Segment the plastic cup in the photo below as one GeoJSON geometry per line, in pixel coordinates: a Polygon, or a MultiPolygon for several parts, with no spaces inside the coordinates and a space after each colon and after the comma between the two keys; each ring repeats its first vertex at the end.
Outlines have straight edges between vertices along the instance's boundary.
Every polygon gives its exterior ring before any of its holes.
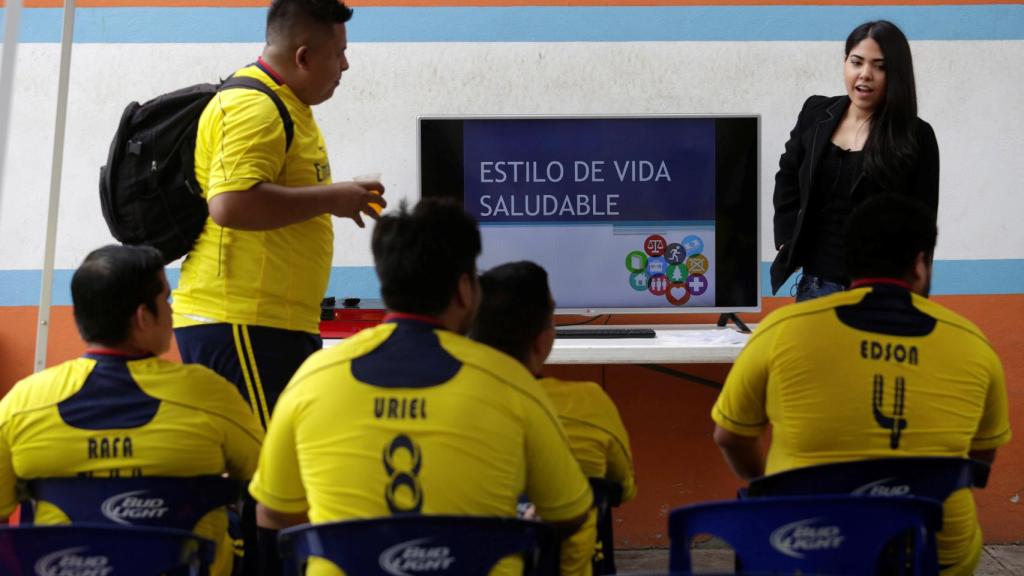
{"type": "MultiPolygon", "coordinates": [[[[376,173],[371,173],[361,174],[353,177],[353,181],[359,183],[379,183],[381,178],[382,174],[378,172],[376,173]]],[[[375,203],[370,203],[369,205],[379,216],[383,209],[382,205],[375,203]]],[[[376,190],[369,190],[375,194],[381,194],[376,190]]]]}

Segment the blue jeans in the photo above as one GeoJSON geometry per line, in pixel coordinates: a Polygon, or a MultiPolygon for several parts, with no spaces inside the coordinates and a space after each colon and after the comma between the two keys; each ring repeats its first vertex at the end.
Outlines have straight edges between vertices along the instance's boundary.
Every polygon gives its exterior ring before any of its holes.
{"type": "Polygon", "coordinates": [[[796,301],[800,302],[817,298],[837,292],[846,291],[846,286],[842,284],[813,275],[807,274],[802,274],[796,286],[796,301]]]}

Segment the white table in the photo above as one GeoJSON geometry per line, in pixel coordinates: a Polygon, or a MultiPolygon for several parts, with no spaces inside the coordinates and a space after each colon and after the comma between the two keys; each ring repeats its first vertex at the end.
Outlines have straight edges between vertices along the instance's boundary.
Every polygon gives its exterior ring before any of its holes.
{"type": "Polygon", "coordinates": [[[610,326],[614,328],[645,327],[655,329],[656,338],[591,339],[559,338],[555,340],[554,348],[547,361],[548,364],[656,364],[733,363],[749,338],[749,334],[742,333],[730,326],[720,327],[713,325],[647,325],[643,326],[610,326]]]}
{"type": "MultiPolygon", "coordinates": [[[[656,330],[656,338],[589,339],[559,338],[555,340],[554,348],[546,364],[658,364],[733,363],[751,335],[740,332],[731,326],[721,327],[710,325],[677,325],[609,326],[613,328],[646,327],[656,330]]],[[[341,340],[324,340],[324,348],[341,342],[341,340]]]]}

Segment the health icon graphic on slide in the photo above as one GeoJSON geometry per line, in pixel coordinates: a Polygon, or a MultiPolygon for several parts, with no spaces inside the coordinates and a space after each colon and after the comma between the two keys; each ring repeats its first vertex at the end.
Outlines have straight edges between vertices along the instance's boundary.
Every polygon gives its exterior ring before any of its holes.
{"type": "Polygon", "coordinates": [[[631,274],[629,279],[630,285],[633,289],[639,292],[647,291],[648,287],[648,277],[645,271],[631,274]]]}
{"type": "Polygon", "coordinates": [[[625,262],[627,270],[634,274],[646,270],[648,259],[647,255],[642,251],[639,250],[628,253],[625,262]]]}
{"type": "Polygon", "coordinates": [[[701,252],[706,248],[703,239],[695,234],[686,235],[680,243],[668,243],[663,234],[651,234],[644,238],[641,250],[634,250],[626,254],[625,265],[629,275],[630,287],[637,292],[646,292],[656,297],[664,297],[672,306],[684,306],[692,299],[704,295],[711,289],[711,282],[707,276],[710,269],[709,257],[701,252]]]}
{"type": "Polygon", "coordinates": [[[690,274],[706,274],[709,266],[708,260],[703,254],[697,254],[689,257],[687,260],[687,267],[690,274]]]}
{"type": "Polygon", "coordinates": [[[668,268],[666,275],[671,282],[675,284],[684,282],[687,278],[689,274],[688,270],[685,265],[671,264],[668,268]]]}
{"type": "Polygon", "coordinates": [[[685,250],[686,254],[691,256],[693,255],[702,253],[704,249],[704,242],[699,236],[693,235],[687,235],[682,242],[682,246],[685,250]]]}
{"type": "Polygon", "coordinates": [[[648,256],[655,257],[659,257],[664,255],[668,244],[663,236],[659,235],[651,235],[644,241],[644,250],[648,256]]]}
{"type": "Polygon", "coordinates": [[[664,295],[667,291],[670,283],[664,275],[651,276],[649,283],[649,291],[656,296],[664,295]]]}
{"type": "Polygon", "coordinates": [[[669,266],[664,257],[653,257],[648,259],[647,266],[647,272],[652,277],[656,275],[665,275],[669,266]]]}
{"type": "Polygon", "coordinates": [[[671,264],[679,264],[684,262],[687,254],[684,248],[679,244],[673,243],[668,245],[665,255],[666,260],[671,264]]]}
{"type": "Polygon", "coordinates": [[[707,279],[701,274],[692,274],[687,279],[686,284],[691,295],[695,296],[699,296],[705,293],[709,285],[707,279]]]}
{"type": "Polygon", "coordinates": [[[668,302],[673,305],[677,306],[681,306],[685,304],[689,301],[691,295],[687,287],[686,283],[680,283],[676,284],[671,284],[665,295],[668,302]]]}

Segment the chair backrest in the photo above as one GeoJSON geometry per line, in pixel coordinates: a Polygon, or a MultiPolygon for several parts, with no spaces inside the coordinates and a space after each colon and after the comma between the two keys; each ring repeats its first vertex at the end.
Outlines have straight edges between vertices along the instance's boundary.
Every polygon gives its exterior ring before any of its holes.
{"type": "Polygon", "coordinates": [[[240,488],[237,482],[218,476],[199,476],[195,477],[160,477],[98,478],[77,477],[36,479],[26,482],[32,501],[45,501],[61,509],[73,524],[86,523],[120,526],[138,526],[161,527],[191,530],[201,518],[212,510],[238,500],[240,488]]]}
{"type": "Polygon", "coordinates": [[[594,556],[592,571],[595,576],[610,574],[615,574],[617,570],[614,557],[614,538],[612,508],[620,505],[622,498],[622,488],[621,484],[601,478],[590,477],[589,480],[594,497],[594,505],[597,516],[597,535],[599,547],[598,553],[594,556]]]}
{"type": "Polygon", "coordinates": [[[549,537],[550,527],[542,523],[511,518],[413,515],[407,515],[292,527],[279,533],[279,543],[286,574],[301,574],[310,556],[325,558],[349,574],[364,576],[384,576],[426,574],[473,575],[485,574],[504,557],[518,553],[523,554],[527,574],[537,574],[541,546],[549,537]]]}
{"type": "Polygon", "coordinates": [[[743,497],[824,494],[846,494],[868,496],[918,496],[943,501],[953,492],[963,487],[984,487],[987,482],[990,466],[986,463],[974,460],[952,457],[901,457],[873,459],[798,468],[752,480],[743,497]]]}
{"type": "Polygon", "coordinates": [[[214,543],[186,531],[157,528],[124,528],[105,526],[63,526],[0,527],[0,573],[9,576],[47,576],[54,575],[71,576],[80,575],[101,576],[127,574],[135,576],[204,576],[214,554],[214,543]]]}
{"type": "Polygon", "coordinates": [[[914,574],[927,574],[927,566],[935,566],[935,559],[926,560],[925,553],[934,554],[934,545],[927,545],[941,525],[941,505],[935,500],[903,497],[883,498],[867,498],[848,496],[808,496],[767,498],[697,504],[676,509],[669,515],[670,553],[670,571],[691,572],[690,545],[696,534],[710,534],[720,537],[731,545],[743,570],[755,572],[785,571],[791,573],[797,570],[834,575],[856,575],[873,574],[888,543],[908,533],[912,535],[908,558],[914,574]]]}

